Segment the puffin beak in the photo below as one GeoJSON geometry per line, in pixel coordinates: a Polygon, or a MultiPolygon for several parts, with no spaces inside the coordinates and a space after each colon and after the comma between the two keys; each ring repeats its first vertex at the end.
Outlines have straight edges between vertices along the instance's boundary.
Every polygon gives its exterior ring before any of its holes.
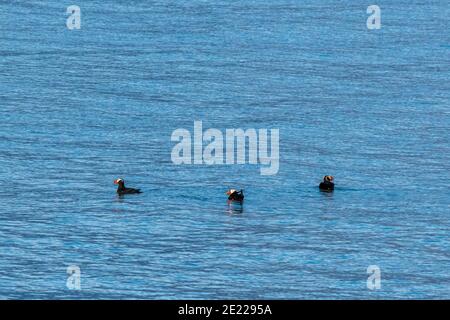
{"type": "Polygon", "coordinates": [[[118,184],[117,180],[118,179],[114,180],[114,184],[118,184]]]}
{"type": "Polygon", "coordinates": [[[230,191],[228,191],[224,194],[229,195],[231,194],[230,191]]]}

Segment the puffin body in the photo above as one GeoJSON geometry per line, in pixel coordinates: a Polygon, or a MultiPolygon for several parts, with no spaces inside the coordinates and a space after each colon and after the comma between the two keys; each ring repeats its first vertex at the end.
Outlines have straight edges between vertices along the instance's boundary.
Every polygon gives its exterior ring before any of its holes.
{"type": "Polygon", "coordinates": [[[130,194],[136,194],[143,193],[139,190],[141,189],[127,188],[125,187],[124,180],[119,178],[114,181],[115,182],[113,183],[118,185],[117,192],[119,195],[130,194]]]}
{"type": "Polygon", "coordinates": [[[243,190],[238,191],[234,189],[231,189],[225,193],[229,196],[228,199],[228,200],[232,201],[236,201],[241,202],[245,199],[244,198],[243,190]]]}
{"type": "Polygon", "coordinates": [[[319,188],[319,189],[323,191],[327,191],[330,192],[334,190],[334,177],[332,176],[324,176],[323,180],[324,181],[320,183],[319,188]]]}

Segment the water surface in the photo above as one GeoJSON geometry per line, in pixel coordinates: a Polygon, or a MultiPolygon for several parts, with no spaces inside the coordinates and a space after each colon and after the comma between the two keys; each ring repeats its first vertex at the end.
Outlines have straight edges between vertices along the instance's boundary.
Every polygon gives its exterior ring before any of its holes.
{"type": "Polygon", "coordinates": [[[366,26],[368,3],[321,0],[231,1],[74,1],[82,10],[81,30],[67,30],[65,3],[53,1],[1,1],[0,6],[0,178],[0,299],[219,299],[311,299],[450,298],[450,260],[449,135],[450,67],[449,6],[447,1],[381,1],[382,29],[369,31],[366,26]],[[171,132],[179,127],[193,130],[194,120],[202,120],[204,128],[278,128],[280,132],[280,170],[276,176],[261,176],[257,165],[213,166],[174,166],[171,161],[171,132]],[[143,188],[143,195],[117,198],[112,180],[123,176],[129,185],[143,188]],[[246,200],[242,209],[228,207],[224,193],[228,187],[245,188],[246,200]],[[81,292],[66,289],[66,268],[73,264],[81,268],[81,292]],[[379,265],[382,275],[382,290],[367,290],[367,266],[379,265]],[[325,174],[335,175],[337,186],[333,194],[318,193],[317,185],[325,174]]]}

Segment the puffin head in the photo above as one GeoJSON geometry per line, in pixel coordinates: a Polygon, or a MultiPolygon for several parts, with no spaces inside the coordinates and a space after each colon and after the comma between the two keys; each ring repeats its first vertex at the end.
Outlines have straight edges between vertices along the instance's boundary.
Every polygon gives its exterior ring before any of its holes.
{"type": "Polygon", "coordinates": [[[226,194],[226,195],[230,195],[236,192],[236,190],[235,189],[231,189],[227,191],[226,194]]]}
{"type": "Polygon", "coordinates": [[[324,177],[324,182],[328,181],[326,182],[332,182],[334,181],[334,177],[329,175],[325,176],[324,177]]]}
{"type": "Polygon", "coordinates": [[[119,178],[115,180],[114,179],[114,184],[115,184],[119,185],[124,184],[124,180],[120,178],[119,178]]]}

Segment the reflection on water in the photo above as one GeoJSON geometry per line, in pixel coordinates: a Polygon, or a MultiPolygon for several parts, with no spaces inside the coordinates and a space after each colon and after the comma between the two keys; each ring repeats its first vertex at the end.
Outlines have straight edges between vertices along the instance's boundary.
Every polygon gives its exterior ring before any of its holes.
{"type": "Polygon", "coordinates": [[[319,190],[320,194],[321,194],[327,198],[332,198],[334,193],[334,191],[319,190]]]}
{"type": "Polygon", "coordinates": [[[228,206],[227,207],[227,214],[233,215],[236,214],[241,214],[244,212],[243,208],[243,204],[242,202],[228,201],[227,202],[228,206]]]}

